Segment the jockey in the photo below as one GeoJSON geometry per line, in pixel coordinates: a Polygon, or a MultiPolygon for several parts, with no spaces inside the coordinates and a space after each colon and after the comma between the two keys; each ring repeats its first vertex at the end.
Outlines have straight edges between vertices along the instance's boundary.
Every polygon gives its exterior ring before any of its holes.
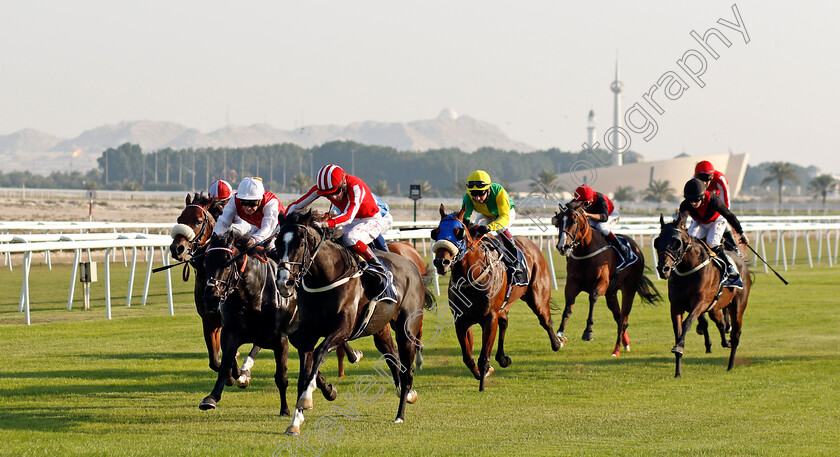
{"type": "Polygon", "coordinates": [[[475,223],[479,225],[486,225],[490,231],[502,242],[504,248],[500,250],[513,280],[519,283],[527,284],[527,274],[524,270],[524,265],[520,260],[521,254],[515,244],[512,236],[508,229],[516,217],[515,205],[502,185],[497,183],[492,183],[490,175],[486,171],[476,170],[468,177],[466,186],[467,191],[462,200],[462,207],[465,211],[463,220],[469,220],[474,210],[478,213],[475,223]]]}
{"type": "MultiPolygon", "coordinates": [[[[716,195],[725,205],[729,209],[731,209],[729,184],[727,179],[723,173],[715,169],[711,162],[707,161],[701,161],[696,164],[694,177],[704,183],[707,189],[712,195],[716,195]]],[[[733,247],[738,246],[731,229],[727,224],[726,229],[724,234],[724,238],[731,242],[733,247]]]]}
{"type": "Polygon", "coordinates": [[[697,179],[691,179],[684,185],[684,201],[680,204],[679,213],[681,218],[691,215],[692,221],[687,233],[695,238],[705,239],[706,244],[726,263],[728,276],[724,281],[723,285],[739,288],[744,288],[738,270],[724,250],[721,241],[727,222],[736,230],[744,244],[748,244],[748,240],[737,218],[718,197],[710,193],[703,182],[697,179]]]}
{"type": "Polygon", "coordinates": [[[578,187],[575,192],[574,197],[570,205],[577,202],[582,206],[584,216],[587,218],[588,224],[598,230],[607,240],[612,247],[615,248],[620,258],[619,264],[616,268],[617,273],[637,260],[628,247],[621,243],[612,231],[620,217],[620,213],[612,202],[603,194],[595,191],[589,186],[584,184],[578,187]]]}
{"type": "MultiPolygon", "coordinates": [[[[285,214],[284,209],[278,198],[272,192],[265,192],[261,177],[246,177],[241,182],[236,193],[225,206],[215,225],[214,234],[223,235],[234,225],[247,224],[251,226],[249,234],[254,244],[260,244],[269,238],[274,232],[279,222],[279,214],[285,214]]],[[[265,250],[264,246],[260,245],[257,250],[265,250]]]]}
{"type": "Polygon", "coordinates": [[[208,190],[208,194],[212,201],[210,207],[211,211],[210,211],[214,218],[218,218],[222,210],[229,200],[233,192],[230,184],[226,180],[221,180],[214,181],[210,186],[208,190]]]}
{"type": "Polygon", "coordinates": [[[358,177],[346,174],[342,168],[330,163],[319,170],[316,184],[307,193],[288,206],[288,213],[304,208],[321,196],[326,197],[338,210],[339,214],[330,214],[322,224],[330,228],[337,228],[342,235],[342,243],[364,259],[362,266],[364,272],[378,280],[373,296],[372,301],[390,300],[396,302],[397,294],[393,284],[393,277],[387,266],[380,261],[369,245],[392,225],[393,219],[389,212],[383,214],[367,184],[358,177]]]}

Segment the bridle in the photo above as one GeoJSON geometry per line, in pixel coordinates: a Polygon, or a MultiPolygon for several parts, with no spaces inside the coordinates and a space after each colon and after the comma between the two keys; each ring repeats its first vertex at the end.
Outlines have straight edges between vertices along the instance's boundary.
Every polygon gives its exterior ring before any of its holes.
{"type": "Polygon", "coordinates": [[[566,233],[568,239],[572,240],[570,244],[568,244],[570,253],[572,251],[581,244],[583,232],[580,226],[586,224],[586,221],[581,221],[581,213],[577,210],[572,210],[570,211],[574,218],[574,234],[565,228],[565,224],[561,229],[560,234],[566,233]]]}
{"type": "MultiPolygon", "coordinates": [[[[231,270],[231,274],[228,275],[228,280],[218,279],[210,276],[207,280],[207,286],[215,289],[218,286],[222,286],[224,291],[220,299],[219,305],[220,309],[222,306],[233,291],[237,289],[243,277],[242,273],[246,264],[243,263],[241,270],[234,265],[230,265],[226,267],[231,270]],[[233,281],[229,280],[231,275],[233,276],[233,281]]],[[[223,251],[229,253],[232,259],[235,255],[235,251],[231,248],[223,246],[219,246],[215,247],[211,247],[206,250],[206,254],[213,251],[223,251]]],[[[247,262],[247,259],[243,262],[247,262]]]]}
{"type": "Polygon", "coordinates": [[[680,272],[677,268],[682,262],[686,253],[693,247],[693,244],[690,237],[685,230],[675,225],[674,229],[677,233],[677,237],[670,237],[671,241],[675,238],[680,242],[677,250],[671,249],[670,244],[666,247],[660,248],[657,249],[660,255],[671,259],[674,265],[673,272],[679,276],[685,276],[695,272],[706,265],[710,259],[696,266],[691,270],[687,272],[680,272]],[[683,241],[684,235],[688,238],[688,242],[683,241]]]}
{"type": "Polygon", "coordinates": [[[195,235],[190,241],[189,254],[192,258],[197,251],[206,245],[209,241],[211,233],[207,230],[209,226],[209,221],[212,217],[205,207],[195,204],[189,204],[184,208],[196,207],[201,209],[204,215],[204,219],[200,228],[195,234],[195,235]]]}
{"type": "MultiPolygon", "coordinates": [[[[342,250],[350,260],[350,267],[341,276],[329,282],[328,286],[320,288],[310,288],[304,283],[303,278],[309,274],[315,262],[317,256],[326,239],[323,235],[318,238],[314,248],[310,248],[309,237],[314,240],[317,238],[311,234],[307,225],[295,224],[293,226],[302,230],[303,234],[302,241],[303,251],[301,255],[301,261],[284,261],[278,262],[278,268],[287,271],[293,280],[294,288],[300,286],[305,290],[309,292],[320,292],[332,289],[347,282],[352,277],[361,271],[357,263],[353,261],[354,257],[349,252],[346,247],[342,250]],[[297,271],[293,271],[293,267],[297,267],[297,271]]],[[[349,263],[345,261],[345,266],[349,263]]]]}

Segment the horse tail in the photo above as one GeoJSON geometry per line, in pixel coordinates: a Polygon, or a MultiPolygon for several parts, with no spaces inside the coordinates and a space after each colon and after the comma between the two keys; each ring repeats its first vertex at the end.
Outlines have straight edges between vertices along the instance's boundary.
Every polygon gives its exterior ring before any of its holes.
{"type": "Polygon", "coordinates": [[[642,274],[636,287],[636,291],[644,302],[650,304],[655,305],[657,301],[662,300],[661,294],[656,288],[651,280],[646,275],[642,274]]]}
{"type": "Polygon", "coordinates": [[[424,308],[427,310],[431,310],[435,302],[435,296],[430,287],[435,275],[435,271],[427,266],[427,270],[426,273],[422,275],[424,286],[425,293],[424,296],[424,308]]]}

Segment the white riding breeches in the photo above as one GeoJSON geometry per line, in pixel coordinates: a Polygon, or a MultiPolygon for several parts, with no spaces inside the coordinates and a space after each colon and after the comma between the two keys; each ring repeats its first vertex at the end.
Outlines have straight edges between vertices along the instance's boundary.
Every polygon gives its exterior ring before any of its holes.
{"type": "Polygon", "coordinates": [[[721,239],[728,226],[726,219],[720,216],[714,220],[705,224],[693,220],[688,230],[688,234],[699,239],[705,239],[705,241],[708,246],[713,248],[721,244],[721,239]]]}

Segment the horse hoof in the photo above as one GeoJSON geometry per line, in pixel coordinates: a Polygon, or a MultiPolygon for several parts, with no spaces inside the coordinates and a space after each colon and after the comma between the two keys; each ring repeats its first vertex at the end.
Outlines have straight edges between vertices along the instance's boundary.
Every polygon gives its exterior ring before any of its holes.
{"type": "Polygon", "coordinates": [[[236,383],[234,378],[231,376],[232,377],[228,377],[225,381],[225,385],[228,386],[232,386],[236,383]]]}
{"type": "Polygon", "coordinates": [[[582,338],[583,341],[590,341],[594,340],[594,332],[590,331],[583,333],[582,338]]]}
{"type": "Polygon", "coordinates": [[[627,352],[630,352],[630,345],[628,344],[623,346],[623,350],[627,352]]]}
{"type": "Polygon", "coordinates": [[[355,361],[351,361],[351,363],[357,363],[363,359],[364,355],[362,351],[360,350],[354,350],[356,356],[356,360],[355,361]]]}
{"type": "Polygon", "coordinates": [[[612,354],[610,354],[614,357],[619,357],[620,352],[619,345],[616,345],[612,354]]]}
{"type": "Polygon", "coordinates": [[[683,355],[683,348],[678,346],[674,346],[671,350],[672,353],[680,355],[683,355]]]}
{"type": "Polygon", "coordinates": [[[491,366],[489,366],[485,376],[485,378],[490,376],[491,375],[495,372],[494,368],[491,366]]]}
{"type": "Polygon", "coordinates": [[[418,396],[417,392],[413,389],[408,392],[407,396],[406,401],[409,404],[414,404],[418,400],[418,396]]]}
{"type": "Polygon", "coordinates": [[[497,360],[501,367],[505,368],[511,365],[512,361],[510,357],[509,356],[505,356],[501,358],[497,358],[497,360]]]}
{"type": "Polygon", "coordinates": [[[722,347],[725,348],[731,348],[731,343],[728,339],[725,343],[723,341],[722,343],[722,347]]]}
{"type": "Polygon", "coordinates": [[[394,421],[395,424],[399,424],[404,423],[404,419],[400,418],[396,418],[394,421]]]}
{"type": "Polygon", "coordinates": [[[327,392],[322,392],[324,396],[324,398],[328,401],[334,401],[337,397],[338,392],[336,388],[330,384],[328,385],[329,391],[327,392]]]}
{"type": "Polygon", "coordinates": [[[284,408],[286,409],[281,409],[280,416],[290,416],[290,411],[288,407],[284,408]]]}
{"type": "Polygon", "coordinates": [[[314,405],[313,399],[309,398],[303,398],[298,401],[296,407],[298,409],[309,410],[313,409],[314,405]]]}
{"type": "Polygon", "coordinates": [[[630,340],[628,335],[625,331],[622,336],[622,343],[625,349],[629,351],[630,340]]]}
{"type": "Polygon", "coordinates": [[[202,410],[208,410],[215,409],[216,407],[216,400],[212,397],[208,396],[203,399],[199,405],[199,409],[202,410]]]}
{"type": "Polygon", "coordinates": [[[297,436],[300,435],[300,431],[299,427],[295,426],[289,426],[284,434],[289,435],[293,435],[297,436]]]}
{"type": "Polygon", "coordinates": [[[250,372],[242,372],[239,377],[235,381],[236,385],[241,389],[244,389],[248,387],[250,383],[250,372]]]}

